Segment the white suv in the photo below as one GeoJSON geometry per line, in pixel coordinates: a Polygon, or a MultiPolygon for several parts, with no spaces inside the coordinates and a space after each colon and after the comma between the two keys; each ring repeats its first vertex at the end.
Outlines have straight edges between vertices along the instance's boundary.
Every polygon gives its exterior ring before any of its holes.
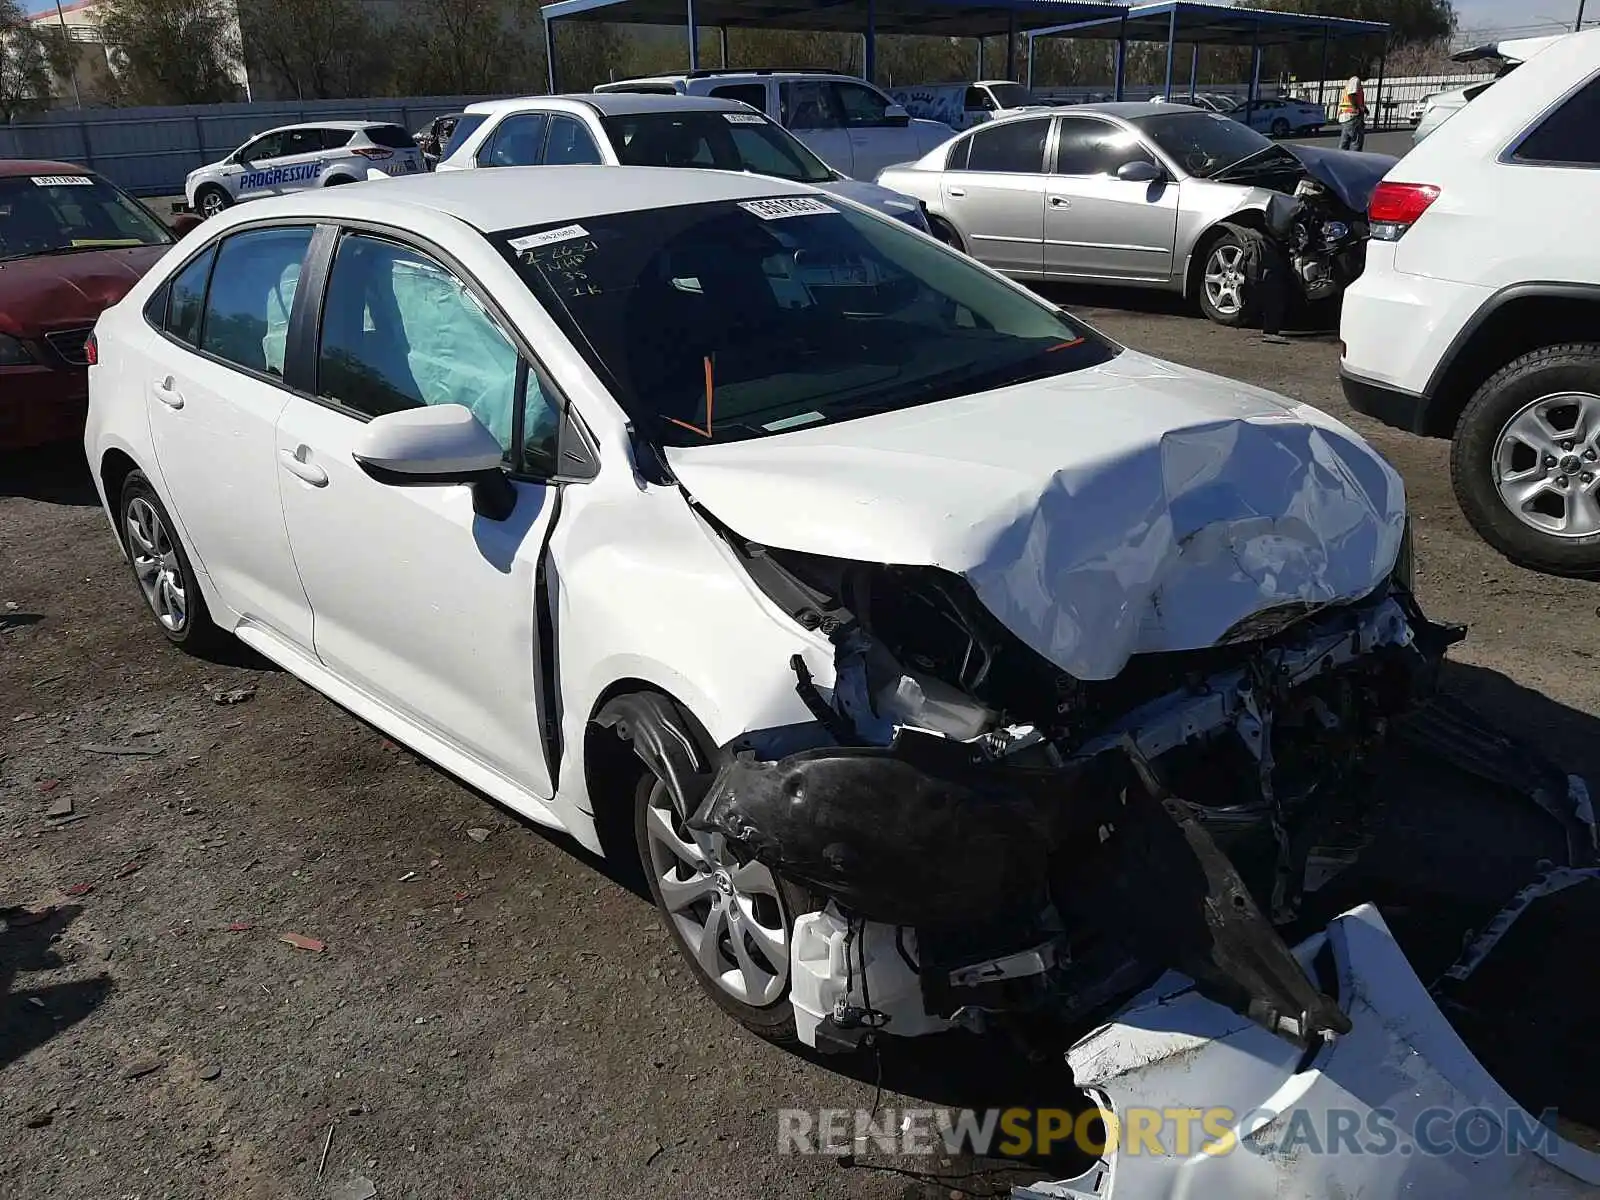
{"type": "Polygon", "coordinates": [[[1365,271],[1345,295],[1341,333],[1344,392],[1354,408],[1410,432],[1454,439],[1452,474],[1458,502],[1476,530],[1500,552],[1521,565],[1558,574],[1600,575],[1600,251],[1593,225],[1600,195],[1600,36],[1600,30],[1563,36],[1538,53],[1537,68],[1509,73],[1404,158],[1377,188],[1370,206],[1371,237],[1365,271]]]}
{"type": "Polygon", "coordinates": [[[274,128],[252,138],[221,161],[196,169],[186,177],[185,190],[188,206],[208,218],[237,202],[311,188],[352,183],[376,177],[416,174],[426,170],[425,159],[412,134],[397,124],[363,121],[328,121],[274,128]]]}
{"type": "Polygon", "coordinates": [[[955,135],[953,128],[941,122],[914,118],[880,89],[861,79],[819,71],[703,70],[681,75],[666,75],[601,84],[595,92],[646,92],[708,96],[744,102],[788,129],[829,166],[851,178],[872,182],[885,167],[916,160],[955,135]]]}

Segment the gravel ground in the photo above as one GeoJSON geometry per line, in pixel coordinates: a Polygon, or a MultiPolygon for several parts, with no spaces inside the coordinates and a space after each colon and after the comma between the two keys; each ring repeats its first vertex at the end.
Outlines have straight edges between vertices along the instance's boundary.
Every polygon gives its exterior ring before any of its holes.
{"type": "MultiPolygon", "coordinates": [[[[937,1158],[864,1165],[776,1154],[776,1111],[784,1106],[869,1108],[875,1095],[873,1062],[817,1062],[763,1045],[720,1016],[679,966],[650,906],[565,842],[527,827],[244,650],[225,663],[196,660],[169,648],[153,629],[72,453],[0,462],[0,903],[56,908],[46,920],[0,931],[0,1196],[27,1198],[366,1196],[439,1198],[647,1194],[657,1197],[939,1197],[1002,1194],[1003,1176],[937,1158]],[[323,943],[322,950],[295,948],[286,933],[323,943]]],[[[1311,333],[1290,346],[1263,345],[1256,334],[1215,328],[1159,298],[1089,291],[1064,296],[1077,311],[1134,347],[1274,388],[1347,417],[1402,469],[1416,514],[1421,598],[1433,617],[1471,625],[1447,684],[1575,770],[1600,780],[1597,590],[1591,585],[1539,577],[1504,564],[1470,533],[1450,497],[1445,446],[1402,437],[1347,412],[1336,383],[1337,340],[1311,333]]],[[[1398,756],[1384,775],[1395,817],[1373,855],[1322,904],[1377,900],[1426,980],[1454,958],[1463,932],[1496,909],[1558,845],[1532,811],[1432,760],[1398,756]]],[[[1559,1070],[1562,1055],[1594,1054],[1581,1003],[1542,1019],[1524,993],[1511,1016],[1479,1010],[1473,1032],[1528,1106],[1559,1101],[1581,1132],[1598,1118],[1594,1080],[1559,1070]]],[[[1032,1070],[955,1037],[884,1059],[884,1105],[1050,1103],[1071,1097],[1061,1071],[1032,1070]]],[[[1518,947],[1548,996],[1560,989],[1573,938],[1591,946],[1596,913],[1574,901],[1533,928],[1518,947]]]]}

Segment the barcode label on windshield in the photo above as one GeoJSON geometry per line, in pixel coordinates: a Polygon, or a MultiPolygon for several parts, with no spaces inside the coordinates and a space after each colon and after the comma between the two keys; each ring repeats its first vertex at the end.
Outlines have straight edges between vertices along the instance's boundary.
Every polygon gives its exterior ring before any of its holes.
{"type": "Polygon", "coordinates": [[[771,220],[810,215],[836,215],[838,210],[823,202],[807,197],[789,197],[742,202],[739,206],[764,220],[771,220]]]}
{"type": "Polygon", "coordinates": [[[555,229],[511,239],[509,244],[513,250],[519,253],[541,246],[553,243],[586,237],[589,233],[580,225],[574,224],[555,229]]]}
{"type": "Polygon", "coordinates": [[[33,183],[37,186],[44,187],[67,186],[92,186],[94,181],[90,176],[39,176],[31,177],[33,183]]]}
{"type": "Polygon", "coordinates": [[[734,124],[762,124],[766,123],[766,118],[758,114],[752,113],[724,113],[725,121],[734,124]]]}

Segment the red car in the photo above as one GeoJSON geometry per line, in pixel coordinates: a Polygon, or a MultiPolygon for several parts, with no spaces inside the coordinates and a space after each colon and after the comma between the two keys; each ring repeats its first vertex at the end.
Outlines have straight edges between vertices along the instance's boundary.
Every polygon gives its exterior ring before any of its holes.
{"type": "Polygon", "coordinates": [[[52,161],[0,160],[0,450],[25,448],[82,436],[87,404],[86,341],[100,313],[123,296],[197,218],[175,218],[173,228],[109,181],[83,167],[52,161]]]}

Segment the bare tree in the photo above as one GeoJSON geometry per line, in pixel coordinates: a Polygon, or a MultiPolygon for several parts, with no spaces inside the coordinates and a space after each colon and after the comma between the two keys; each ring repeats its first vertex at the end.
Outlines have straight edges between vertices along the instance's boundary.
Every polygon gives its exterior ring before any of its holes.
{"type": "Polygon", "coordinates": [[[28,20],[16,0],[0,0],[0,118],[9,122],[19,113],[48,107],[51,101],[53,78],[69,73],[71,48],[59,29],[41,26],[28,20]]]}
{"type": "Polygon", "coordinates": [[[396,87],[402,95],[459,95],[528,91],[541,84],[544,76],[543,35],[538,0],[409,0],[390,38],[396,46],[396,87]]]}
{"type": "Polygon", "coordinates": [[[114,78],[110,89],[113,103],[136,105],[197,104],[231,101],[241,98],[241,88],[235,71],[240,59],[235,12],[224,0],[106,0],[100,27],[111,50],[114,78]]]}
{"type": "Polygon", "coordinates": [[[380,49],[385,32],[359,0],[238,0],[243,59],[285,96],[301,100],[371,95],[382,89],[387,71],[380,49]]]}

